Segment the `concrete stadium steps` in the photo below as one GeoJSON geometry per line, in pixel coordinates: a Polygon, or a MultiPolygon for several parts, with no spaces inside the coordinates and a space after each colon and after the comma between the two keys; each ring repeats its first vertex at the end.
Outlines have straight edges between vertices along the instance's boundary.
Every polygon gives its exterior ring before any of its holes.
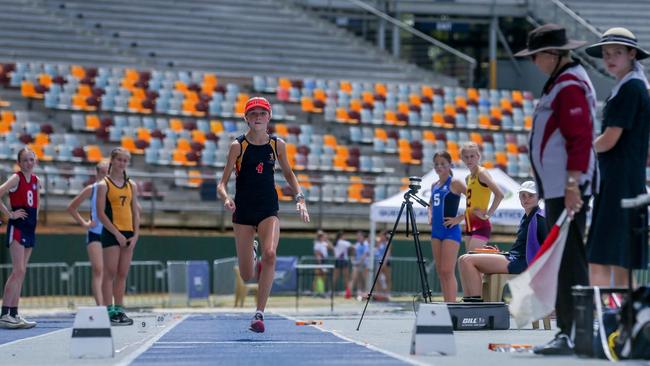
{"type": "Polygon", "coordinates": [[[0,34],[2,38],[0,42],[0,58],[6,60],[18,60],[23,61],[40,60],[59,61],[73,63],[97,64],[103,60],[110,59],[112,63],[129,64],[135,64],[136,60],[108,47],[105,43],[92,37],[88,32],[84,32],[68,22],[53,15],[42,7],[31,3],[1,0],[0,4],[3,10],[0,14],[0,34]]]}
{"type": "Polygon", "coordinates": [[[152,65],[182,67],[214,70],[229,74],[250,74],[294,76],[345,77],[360,79],[387,80],[418,80],[435,79],[434,75],[405,63],[397,62],[388,55],[366,44],[345,32],[326,22],[308,16],[300,10],[288,8],[283,3],[274,0],[258,1],[224,1],[214,2],[194,0],[181,3],[146,0],[135,2],[120,0],[113,0],[100,2],[66,1],[64,9],[60,7],[61,1],[41,0],[45,6],[63,18],[68,19],[138,56],[142,61],[152,65]]]}
{"type": "Polygon", "coordinates": [[[564,0],[563,2],[582,17],[588,21],[600,31],[603,32],[612,27],[625,27],[631,30],[637,37],[641,45],[646,49],[650,47],[650,25],[648,22],[647,17],[650,12],[650,2],[643,0],[624,0],[613,2],[606,1],[576,0],[564,0]]]}

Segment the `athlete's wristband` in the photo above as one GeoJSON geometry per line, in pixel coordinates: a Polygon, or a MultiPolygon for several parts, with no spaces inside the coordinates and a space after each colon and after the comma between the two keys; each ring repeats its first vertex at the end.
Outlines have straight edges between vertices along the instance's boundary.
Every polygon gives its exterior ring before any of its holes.
{"type": "Polygon", "coordinates": [[[303,192],[300,192],[295,195],[295,200],[297,203],[301,200],[305,201],[305,197],[303,192]]]}

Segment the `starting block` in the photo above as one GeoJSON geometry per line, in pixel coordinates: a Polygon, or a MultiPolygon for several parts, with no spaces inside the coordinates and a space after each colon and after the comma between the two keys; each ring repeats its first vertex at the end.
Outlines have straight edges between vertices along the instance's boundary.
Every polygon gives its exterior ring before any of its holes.
{"type": "Polygon", "coordinates": [[[70,358],[110,358],[114,357],[114,346],[112,336],[111,327],[106,307],[101,306],[93,307],[80,307],[75,317],[70,344],[70,358]]]}
{"type": "Polygon", "coordinates": [[[420,303],[412,334],[411,347],[410,353],[413,355],[428,355],[432,354],[449,355],[456,355],[456,350],[452,324],[449,311],[445,303],[420,303]]]}

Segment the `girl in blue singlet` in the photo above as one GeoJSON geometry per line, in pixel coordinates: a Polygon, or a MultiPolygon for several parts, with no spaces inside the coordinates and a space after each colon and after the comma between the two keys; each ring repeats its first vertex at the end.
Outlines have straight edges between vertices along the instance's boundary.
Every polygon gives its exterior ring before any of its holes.
{"type": "Polygon", "coordinates": [[[432,226],[432,249],[436,271],[439,277],[445,302],[456,302],[457,282],[455,275],[455,266],[461,239],[461,230],[458,222],[454,222],[456,218],[461,194],[465,194],[466,190],[465,184],[460,180],[453,178],[451,167],[452,158],[448,152],[444,151],[435,154],[433,159],[434,163],[434,168],[440,179],[431,186],[431,196],[429,210],[429,221],[432,226]]]}
{"type": "Polygon", "coordinates": [[[79,224],[87,230],[87,238],[86,245],[89,260],[91,264],[92,276],[92,292],[97,305],[102,305],[102,289],[103,261],[102,248],[100,239],[103,226],[99,220],[97,213],[96,203],[97,199],[97,184],[102,181],[108,172],[108,162],[102,161],[96,165],[95,183],[86,186],[69,204],[67,209],[70,214],[75,220],[79,224]],[[90,206],[91,212],[89,220],[84,219],[78,211],[79,205],[90,198],[90,206]]]}

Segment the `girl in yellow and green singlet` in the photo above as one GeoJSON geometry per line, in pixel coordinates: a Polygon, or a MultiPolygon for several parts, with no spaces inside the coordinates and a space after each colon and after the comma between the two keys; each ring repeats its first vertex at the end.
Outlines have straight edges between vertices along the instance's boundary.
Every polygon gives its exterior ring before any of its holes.
{"type": "Polygon", "coordinates": [[[137,197],[137,188],[135,182],[127,176],[126,171],[130,158],[130,153],[122,148],[116,148],[111,153],[108,174],[97,186],[97,214],[103,226],[101,241],[103,249],[103,260],[104,268],[102,284],[102,298],[109,311],[109,317],[112,325],[133,325],[133,320],[126,316],[123,309],[126,281],[134,250],[139,236],[140,213],[137,197]]]}

